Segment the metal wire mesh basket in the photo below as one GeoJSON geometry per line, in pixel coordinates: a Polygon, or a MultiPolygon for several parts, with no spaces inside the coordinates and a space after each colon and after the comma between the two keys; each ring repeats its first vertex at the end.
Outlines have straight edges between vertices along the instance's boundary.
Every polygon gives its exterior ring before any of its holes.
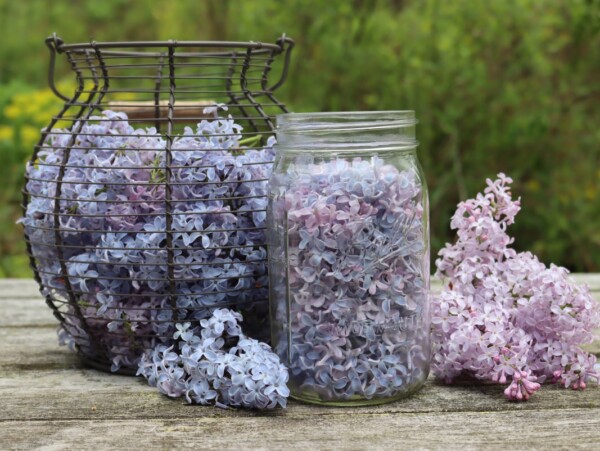
{"type": "Polygon", "coordinates": [[[273,115],[287,109],[272,93],[285,81],[294,42],[284,35],[272,44],[253,42],[96,42],[68,45],[55,35],[45,40],[50,52],[49,86],[66,103],[44,130],[27,167],[23,198],[25,239],[36,281],[60,324],[59,339],[76,350],[87,363],[99,369],[133,373],[143,350],[173,340],[176,323],[190,322],[196,325],[216,308],[227,307],[244,313],[246,333],[261,339],[268,339],[268,286],[265,230],[267,181],[272,168],[273,115]],[[72,97],[61,94],[54,81],[56,55],[64,55],[75,74],[76,87],[72,97]],[[270,73],[280,55],[277,81],[270,83],[270,73]]]}

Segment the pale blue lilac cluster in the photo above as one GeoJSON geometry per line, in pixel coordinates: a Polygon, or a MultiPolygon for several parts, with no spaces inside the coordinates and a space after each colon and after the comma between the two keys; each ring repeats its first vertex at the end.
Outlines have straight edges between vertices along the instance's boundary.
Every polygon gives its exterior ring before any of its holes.
{"type": "Polygon", "coordinates": [[[520,209],[520,201],[512,199],[510,189],[511,179],[500,173],[495,181],[488,180],[484,193],[459,204],[450,225],[458,234],[457,242],[442,249],[436,262],[438,275],[443,277],[445,284],[441,295],[434,298],[432,315],[434,350],[432,365],[435,375],[449,383],[458,376],[465,375],[502,384],[509,383],[504,393],[509,400],[526,400],[547,381],[583,390],[591,379],[598,380],[600,373],[595,369],[596,357],[584,351],[580,346],[593,340],[593,329],[600,327],[600,307],[592,298],[587,286],[578,286],[569,278],[567,269],[552,265],[546,266],[529,252],[518,253],[510,247],[513,241],[506,231],[520,209]]]}
{"type": "Polygon", "coordinates": [[[427,212],[417,168],[398,169],[379,158],[338,158],[310,164],[299,160],[289,165],[285,173],[273,175],[271,186],[270,245],[273,346],[290,370],[290,386],[295,397],[325,401],[351,401],[393,396],[409,390],[427,377],[430,354],[428,308],[428,244],[425,224],[427,212]]]}
{"type": "Polygon", "coordinates": [[[144,353],[139,364],[138,375],[143,375],[151,386],[157,387],[160,392],[171,397],[185,397],[187,402],[196,404],[264,409],[272,409],[278,406],[286,407],[289,390],[286,384],[288,380],[288,371],[268,345],[244,335],[239,324],[243,319],[239,313],[226,309],[216,309],[210,318],[201,320],[201,329],[199,333],[192,328],[190,323],[178,324],[173,338],[178,341],[178,345],[160,345],[144,353]]]}
{"type": "Polygon", "coordinates": [[[267,181],[271,173],[274,137],[269,138],[264,147],[250,148],[245,144],[258,143],[260,136],[243,139],[242,128],[230,117],[218,117],[218,109],[228,109],[223,104],[205,109],[206,119],[174,136],[171,143],[171,159],[167,167],[167,139],[154,128],[133,128],[124,112],[106,111],[83,122],[76,122],[71,129],[54,129],[49,132],[35,162],[27,167],[29,203],[22,219],[45,295],[50,297],[64,319],[60,336],[61,342],[75,344],[82,354],[97,361],[111,358],[113,371],[123,368],[136,368],[141,352],[159,343],[171,343],[175,322],[187,321],[196,322],[209,317],[213,308],[229,306],[245,313],[249,335],[265,338],[268,333],[268,292],[266,238],[265,234],[267,181]],[[171,218],[173,267],[173,283],[168,282],[167,207],[171,218]],[[55,196],[60,198],[58,208],[60,248],[55,237],[55,196]],[[171,185],[169,206],[165,184],[167,179],[171,185]],[[56,185],[59,179],[63,181],[58,194],[56,185]],[[61,259],[67,273],[62,272],[61,259]]]}

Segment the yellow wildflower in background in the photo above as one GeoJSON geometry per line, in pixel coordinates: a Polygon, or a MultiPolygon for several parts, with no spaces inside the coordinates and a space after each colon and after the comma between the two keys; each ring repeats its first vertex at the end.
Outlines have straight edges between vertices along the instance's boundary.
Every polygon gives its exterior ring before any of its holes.
{"type": "MultiPolygon", "coordinates": [[[[60,111],[64,103],[62,100],[55,96],[49,88],[45,88],[28,92],[15,94],[8,105],[4,109],[2,113],[5,118],[14,123],[25,124],[29,127],[36,126],[41,128],[49,123],[53,115],[60,111]]],[[[58,88],[61,92],[68,93],[73,92],[73,84],[70,82],[60,82],[58,88]]],[[[26,143],[31,142],[32,130],[28,129],[22,136],[26,143]]],[[[39,134],[39,129],[36,129],[36,134],[39,134]]]]}
{"type": "Polygon", "coordinates": [[[5,125],[0,125],[0,141],[12,141],[14,138],[14,128],[13,126],[5,125]]]}
{"type": "Polygon", "coordinates": [[[36,127],[25,125],[20,130],[21,134],[20,136],[22,145],[29,147],[33,147],[37,143],[40,138],[40,129],[36,127]]]}

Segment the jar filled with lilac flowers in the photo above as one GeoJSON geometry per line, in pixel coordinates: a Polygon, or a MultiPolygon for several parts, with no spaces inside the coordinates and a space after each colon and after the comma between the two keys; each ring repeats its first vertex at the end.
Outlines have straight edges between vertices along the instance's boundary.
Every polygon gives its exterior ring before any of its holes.
{"type": "Polygon", "coordinates": [[[428,198],[425,180],[416,152],[415,126],[417,122],[413,111],[284,114],[277,117],[276,159],[269,190],[269,239],[271,323],[273,347],[290,370],[291,397],[308,402],[335,405],[362,405],[389,402],[406,396],[420,387],[428,376],[430,356],[429,277],[429,233],[428,198]]]}

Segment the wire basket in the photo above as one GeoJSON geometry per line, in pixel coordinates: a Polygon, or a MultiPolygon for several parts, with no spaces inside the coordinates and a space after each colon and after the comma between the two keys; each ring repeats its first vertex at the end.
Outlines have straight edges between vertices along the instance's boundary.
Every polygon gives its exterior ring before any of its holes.
{"type": "Polygon", "coordinates": [[[190,322],[196,327],[217,308],[226,307],[242,312],[247,333],[259,339],[268,340],[268,285],[265,229],[267,182],[272,168],[273,115],[287,109],[272,93],[285,82],[294,43],[284,35],[272,44],[256,42],[95,42],[67,45],[55,35],[45,40],[50,52],[49,86],[65,103],[43,132],[27,167],[23,198],[25,239],[33,273],[47,302],[60,322],[59,339],[77,351],[86,363],[101,370],[134,374],[142,351],[161,343],[171,343],[178,323],[190,322]],[[72,97],[61,93],[54,81],[56,55],[64,55],[75,74],[76,87],[72,97]],[[270,83],[270,71],[277,68],[277,82],[270,83]]]}

